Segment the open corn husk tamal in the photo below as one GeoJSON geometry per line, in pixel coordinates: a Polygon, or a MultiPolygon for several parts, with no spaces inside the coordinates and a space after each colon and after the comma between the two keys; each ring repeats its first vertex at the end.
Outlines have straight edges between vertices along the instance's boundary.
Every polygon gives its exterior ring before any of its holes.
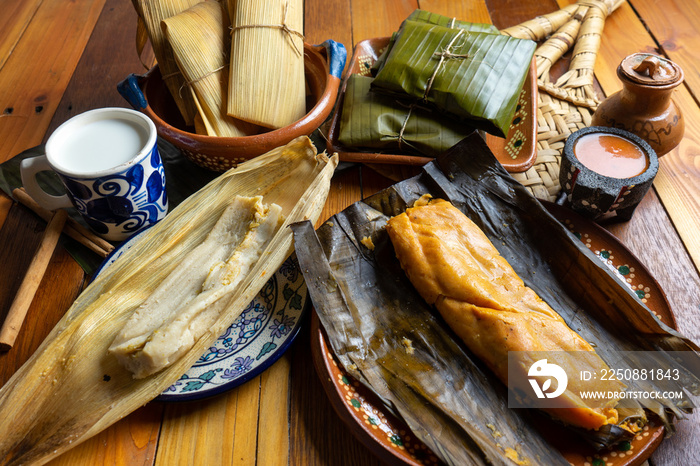
{"type": "MultiPolygon", "coordinates": [[[[397,184],[331,217],[316,231],[309,222],[293,225],[296,252],[317,314],[334,354],[344,370],[379,396],[387,410],[399,415],[414,435],[447,464],[570,464],[548,440],[547,429],[559,432],[569,440],[603,449],[635,435],[635,427],[652,417],[665,425],[668,436],[673,432],[674,419],[683,417],[695,407],[689,394],[700,395],[700,347],[664,324],[641,302],[636,294],[565,226],[559,223],[525,188],[514,180],[497,162],[481,137],[475,132],[435,161],[425,165],[420,175],[397,184]],[[502,355],[503,347],[497,346],[498,332],[487,332],[490,323],[497,330],[509,315],[485,314],[484,327],[475,332],[491,336],[490,346],[472,351],[408,279],[385,229],[390,218],[399,216],[426,195],[446,200],[474,223],[522,281],[558,314],[569,329],[576,331],[582,349],[593,349],[609,366],[633,369],[632,362],[619,360],[619,352],[652,352],[681,374],[679,381],[624,381],[629,390],[678,390],[689,395],[681,399],[628,399],[598,429],[573,426],[570,419],[556,421],[540,410],[510,408],[508,387],[496,376],[494,356],[502,355]],[[686,357],[680,368],[673,357],[681,353],[686,357]]],[[[457,306],[448,311],[457,321],[470,318],[457,306]]],[[[520,325],[526,332],[512,335],[527,342],[528,325],[520,325]]],[[[444,261],[459,260],[448,252],[444,261]]],[[[517,285],[513,277],[502,279],[517,285]]]]}
{"type": "Polygon", "coordinates": [[[241,312],[293,250],[289,223],[318,217],[325,202],[337,159],[318,154],[308,137],[301,137],[284,146],[244,163],[218,177],[184,201],[163,220],[143,233],[126,251],[88,286],[34,354],[0,390],[0,418],[11,421],[0,423],[0,463],[14,465],[46,462],[97,433],[156,397],[185,373],[241,312]],[[162,292],[181,292],[185,319],[163,317],[161,328],[172,336],[182,334],[181,344],[158,349],[147,348],[158,339],[148,319],[133,326],[134,315],[155,304],[148,299],[162,292]],[[118,354],[128,359],[130,353],[142,360],[138,367],[124,367],[118,354]],[[258,235],[266,217],[278,209],[271,218],[274,233],[258,235]],[[186,280],[178,287],[169,282],[180,273],[186,280]],[[211,268],[203,271],[194,253],[211,268]],[[234,217],[228,218],[228,209],[237,202],[234,217]],[[259,239],[265,240],[254,248],[252,261],[250,246],[259,239]],[[237,283],[230,288],[228,279],[233,277],[237,283]],[[182,269],[194,271],[183,275],[182,269]],[[189,284],[188,279],[202,283],[189,284]]]}

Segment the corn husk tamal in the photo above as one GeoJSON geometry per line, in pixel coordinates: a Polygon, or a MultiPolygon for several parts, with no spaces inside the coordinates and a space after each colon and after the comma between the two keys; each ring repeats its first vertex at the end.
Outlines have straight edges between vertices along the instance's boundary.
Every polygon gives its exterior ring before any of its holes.
{"type": "Polygon", "coordinates": [[[139,29],[144,28],[151,44],[164,81],[178,108],[185,122],[189,125],[193,124],[197,109],[190,92],[181,92],[187,83],[178,66],[171,47],[165,37],[161,28],[161,22],[165,19],[180,13],[201,2],[203,0],[131,0],[139,18],[139,29]]]}
{"type": "Polygon", "coordinates": [[[273,129],[284,127],[300,119],[306,112],[306,91],[304,69],[303,2],[299,0],[228,0],[228,11],[232,22],[229,89],[227,112],[232,117],[273,129]]]}
{"type": "Polygon", "coordinates": [[[228,92],[228,57],[230,49],[230,22],[225,9],[219,1],[207,1],[198,4],[181,13],[163,20],[162,25],[163,32],[171,47],[178,66],[186,82],[182,92],[191,93],[207,134],[211,136],[228,137],[237,137],[255,134],[261,130],[254,125],[227,116],[226,107],[228,92]]]}
{"type": "Polygon", "coordinates": [[[14,421],[0,423],[0,463],[9,465],[44,463],[99,432],[156,397],[180,378],[235,319],[294,249],[288,224],[308,218],[317,219],[324,205],[338,158],[317,153],[308,137],[301,137],[273,151],[241,164],[218,177],[177,206],[166,218],[142,234],[138,240],[88,286],[34,354],[0,390],[0,418],[14,421]],[[225,307],[188,351],[166,368],[150,376],[138,379],[107,350],[135,311],[181,263],[183,258],[203,243],[236,195],[250,197],[261,196],[268,205],[279,205],[285,220],[265,248],[260,258],[231,293],[220,299],[226,299],[225,307]]]}
{"type": "Polygon", "coordinates": [[[476,126],[502,138],[507,134],[517,105],[518,97],[526,78],[536,46],[535,42],[496,34],[473,32],[457,28],[451,28],[412,21],[405,21],[384,65],[377,74],[372,86],[375,91],[408,97],[429,104],[450,115],[470,122],[476,126]]]}

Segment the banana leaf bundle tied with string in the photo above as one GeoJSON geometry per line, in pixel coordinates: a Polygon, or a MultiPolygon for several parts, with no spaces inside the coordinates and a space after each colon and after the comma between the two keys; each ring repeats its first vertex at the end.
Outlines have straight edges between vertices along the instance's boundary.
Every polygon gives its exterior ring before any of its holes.
{"type": "Polygon", "coordinates": [[[163,20],[161,24],[163,32],[172,49],[177,64],[186,82],[182,92],[190,93],[201,118],[206,135],[223,137],[238,137],[260,133],[261,129],[253,124],[230,117],[226,112],[228,80],[228,55],[230,51],[230,22],[225,9],[219,1],[206,1],[195,5],[181,13],[163,20]]]}
{"type": "MultiPolygon", "coordinates": [[[[422,23],[431,24],[452,28],[457,28],[464,29],[468,31],[499,34],[499,30],[491,24],[481,23],[475,23],[459,20],[424,10],[416,9],[406,18],[406,21],[414,21],[422,23]]],[[[391,50],[400,31],[393,33],[387,47],[377,59],[370,69],[373,76],[383,67],[387,57],[391,50]]]]}
{"type": "Polygon", "coordinates": [[[428,104],[454,117],[470,122],[477,127],[500,137],[505,137],[510,127],[519,95],[526,78],[536,46],[535,42],[503,35],[471,31],[412,21],[404,21],[384,65],[377,74],[371,87],[375,91],[401,96],[428,104]]]}
{"type": "MultiPolygon", "coordinates": [[[[635,425],[652,416],[672,434],[674,421],[692,411],[691,395],[700,395],[700,347],[661,322],[630,288],[520,184],[501,167],[476,131],[435,161],[424,166],[421,174],[353,205],[328,220],[316,232],[309,221],[293,225],[295,248],[318,316],[333,352],[346,371],[378,395],[388,409],[401,417],[416,436],[447,464],[570,464],[548,440],[548,431],[566,433],[568,439],[602,449],[634,436],[635,425]],[[472,310],[487,317],[471,337],[477,346],[466,345],[448,323],[449,313],[468,320],[469,313],[455,307],[444,317],[432,307],[429,292],[422,296],[406,274],[387,232],[387,223],[420,203],[427,196],[441,199],[459,214],[447,221],[449,228],[424,226],[428,243],[438,231],[455,236],[457,217],[466,216],[488,238],[489,246],[481,239],[459,248],[471,247],[492,257],[494,249],[506,261],[514,275],[494,278],[527,299],[560,329],[563,343],[577,341],[585,353],[623,370],[641,366],[619,358],[620,353],[652,352],[671,365],[676,354],[685,354],[680,381],[624,381],[628,390],[664,391],[677,389],[688,395],[682,399],[630,398],[623,407],[600,406],[605,419],[597,425],[553,419],[539,410],[510,408],[507,388],[498,375],[499,356],[505,349],[495,339],[479,350],[477,337],[489,335],[491,324],[524,343],[530,332],[540,332],[538,326],[514,325],[526,333],[512,336],[505,320],[535,317],[509,312],[511,297],[494,292],[490,298],[500,309],[487,310],[488,292],[472,310]],[[556,311],[558,317],[543,307],[538,299],[556,311]],[[578,336],[574,339],[566,337],[572,329],[578,336]],[[523,285],[540,297],[535,299],[523,285]]],[[[448,251],[441,261],[425,262],[434,266],[460,260],[448,251]]],[[[416,254],[433,249],[411,248],[416,254]]],[[[459,278],[470,281],[471,272],[459,278]]],[[[487,288],[493,285],[488,279],[482,285],[487,288]]],[[[458,285],[453,294],[465,291],[458,285]]]]}
{"type": "Polygon", "coordinates": [[[397,150],[431,157],[435,157],[447,150],[472,132],[474,128],[467,123],[450,118],[430,107],[411,101],[401,100],[396,97],[370,91],[372,78],[354,74],[348,77],[343,98],[338,140],[342,145],[363,150],[397,150]]]}
{"type": "Polygon", "coordinates": [[[0,418],[14,421],[0,423],[0,463],[4,465],[42,464],[86,440],[161,394],[187,371],[238,316],[292,252],[293,246],[289,223],[318,218],[325,203],[338,156],[319,155],[308,137],[301,137],[222,174],[178,205],[167,217],[143,233],[85,289],[35,353],[0,390],[0,418]]]}

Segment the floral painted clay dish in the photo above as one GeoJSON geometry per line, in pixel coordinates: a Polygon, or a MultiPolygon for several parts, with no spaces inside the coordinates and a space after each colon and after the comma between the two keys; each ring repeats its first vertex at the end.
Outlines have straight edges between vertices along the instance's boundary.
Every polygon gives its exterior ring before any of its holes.
{"type": "MultiPolygon", "coordinates": [[[[379,458],[387,463],[416,466],[442,464],[437,456],[415,437],[403,421],[392,415],[375,394],[347,373],[336,359],[317,316],[312,312],[312,353],[315,366],[325,390],[334,408],[355,436],[379,458]]],[[[673,328],[677,326],[663,291],[645,268],[615,237],[599,226],[558,205],[547,203],[546,208],[582,241],[608,267],[617,274],[644,303],[666,324],[673,328]]],[[[625,441],[608,450],[596,451],[580,440],[574,438],[545,419],[541,429],[554,448],[558,449],[573,466],[637,466],[646,461],[664,438],[664,426],[652,422],[631,441],[625,441]]]]}
{"type": "MultiPolygon", "coordinates": [[[[191,401],[213,396],[237,387],[263,372],[281,357],[299,333],[309,306],[307,287],[299,268],[296,256],[292,255],[282,265],[240,315],[216,341],[180,379],[155,399],[159,401],[191,401]]],[[[137,239],[137,235],[115,250],[97,272],[96,276],[118,258],[137,239]]]]}
{"type": "MultiPolygon", "coordinates": [[[[519,102],[508,134],[505,139],[487,134],[486,141],[489,147],[503,167],[510,172],[524,172],[534,164],[537,155],[536,146],[537,123],[536,118],[538,92],[534,60],[519,98],[519,102]]],[[[388,45],[390,37],[363,40],[356,45],[340,90],[338,100],[331,123],[328,136],[329,144],[328,152],[337,152],[341,161],[381,164],[422,165],[434,159],[429,157],[392,153],[363,152],[341,146],[338,141],[343,104],[343,100],[348,78],[351,74],[369,76],[371,67],[388,45]]]]}

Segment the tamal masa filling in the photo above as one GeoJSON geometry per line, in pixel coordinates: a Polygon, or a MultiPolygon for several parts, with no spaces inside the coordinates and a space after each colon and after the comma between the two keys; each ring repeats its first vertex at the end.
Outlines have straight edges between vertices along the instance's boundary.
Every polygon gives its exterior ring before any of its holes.
{"type": "Polygon", "coordinates": [[[142,378],[157,372],[170,365],[191,348],[199,337],[207,331],[226,307],[228,294],[233,291],[261,256],[268,244],[283,222],[280,205],[264,205],[261,196],[247,197],[236,196],[232,203],[228,206],[204,241],[186,255],[178,265],[134,312],[108,349],[136,378],[142,378]]]}
{"type": "MultiPolygon", "coordinates": [[[[583,363],[587,368],[608,369],[607,365],[595,352],[592,346],[566,325],[562,317],[525,284],[477,225],[450,203],[442,199],[430,200],[422,198],[412,207],[389,220],[386,228],[402,268],[418,292],[430,305],[434,305],[448,325],[475,355],[483,361],[504,383],[508,384],[508,352],[549,351],[564,355],[557,363],[567,369],[583,363]],[[581,352],[586,357],[567,360],[564,352],[581,352]]],[[[552,416],[568,424],[589,429],[595,429],[618,422],[617,399],[599,400],[582,400],[577,394],[577,381],[572,380],[567,389],[558,399],[558,408],[545,410],[552,416]]],[[[518,369],[525,372],[535,361],[518,361],[518,369]]],[[[618,388],[621,392],[624,386],[620,383],[618,388]]]]}

